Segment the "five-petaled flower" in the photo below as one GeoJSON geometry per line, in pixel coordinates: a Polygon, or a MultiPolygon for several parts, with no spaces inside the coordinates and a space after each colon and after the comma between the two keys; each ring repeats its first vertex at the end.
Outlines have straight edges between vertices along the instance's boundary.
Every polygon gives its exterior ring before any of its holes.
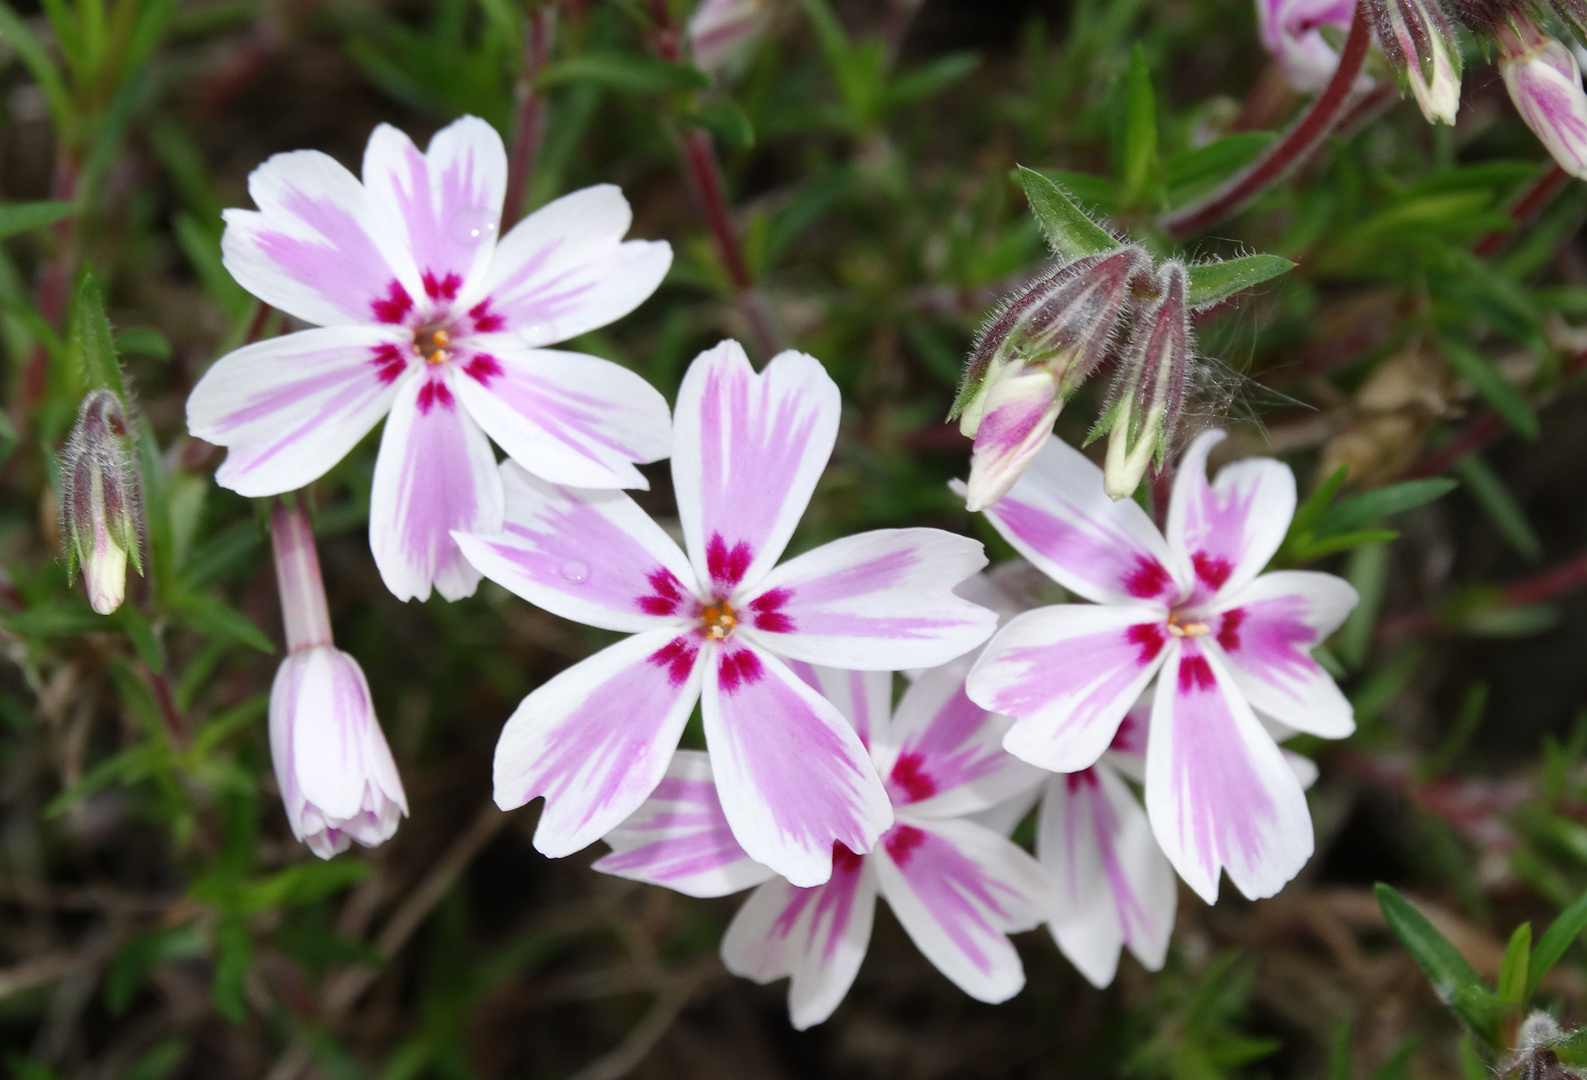
{"type": "Polygon", "coordinates": [[[938,665],[982,643],[995,626],[995,614],[952,594],[953,587],[986,564],[979,542],[930,528],[880,530],[840,539],[777,565],[833,448],[841,409],[838,389],[817,360],[801,353],[782,352],[757,376],[737,342],[727,341],[699,356],[684,378],[677,404],[672,473],[687,554],[625,494],[557,487],[506,463],[506,528],[500,535],[455,535],[468,559],[489,578],[551,613],[633,635],[561,673],[525,698],[504,729],[495,759],[495,798],[506,809],[546,795],[534,843],[546,855],[567,855],[600,838],[634,812],[661,780],[697,699],[727,819],[749,855],[801,886],[820,884],[831,874],[834,844],[864,853],[893,822],[888,798],[852,727],[778,658],[886,671],[938,665]]]}
{"type": "Polygon", "coordinates": [[[763,983],[790,976],[789,1004],[792,1023],[801,1030],[828,1018],[847,993],[868,947],[877,894],[882,894],[922,954],[967,993],[981,1001],[1000,1002],[1017,994],[1025,982],[1021,962],[1006,934],[1036,927],[1052,910],[1051,882],[1033,858],[1002,835],[967,818],[1013,792],[1040,782],[1040,773],[1006,754],[998,743],[1009,722],[974,705],[963,692],[969,657],[922,674],[908,689],[891,717],[892,676],[799,666],[800,675],[836,702],[870,752],[896,813],[896,822],[868,855],[836,848],[831,880],[814,888],[799,888],[752,860],[733,839],[706,755],[681,750],[654,797],[607,839],[615,851],[595,864],[596,869],[701,896],[719,896],[759,884],[733,920],[722,942],[722,959],[730,971],[763,983]]]}
{"type": "Polygon", "coordinates": [[[655,290],[671,263],[665,242],[622,241],[632,215],[619,189],[604,184],[567,195],[529,216],[496,243],[508,167],[501,139],[487,123],[467,116],[438,133],[422,155],[405,134],[382,124],[369,138],[361,181],[324,153],[303,151],[275,156],[253,172],[249,186],[259,211],[228,210],[223,246],[226,268],[259,299],[318,327],[246,346],[217,361],[188,399],[188,426],[194,435],[231,449],[216,481],[249,497],[277,494],[311,483],[350,451],[389,412],[375,468],[370,510],[370,544],[385,584],[401,599],[428,597],[433,587],[450,600],[473,593],[480,577],[457,552],[450,531],[495,532],[502,522],[502,485],[487,435],[526,469],[553,482],[592,488],[646,487],[634,464],[665,457],[671,439],[663,397],[637,374],[593,356],[544,349],[626,315],[655,290]]]}
{"type": "Polygon", "coordinates": [[[1155,675],[1160,681],[1151,716],[1145,771],[1146,808],[1160,846],[1186,882],[1209,903],[1216,899],[1221,868],[1249,898],[1273,895],[1297,872],[1313,851],[1312,825],[1302,789],[1257,711],[1282,735],[1295,730],[1335,739],[1353,731],[1352,707],[1309,652],[1338,626],[1357,600],[1353,588],[1333,575],[1301,571],[1260,572],[1281,544],[1296,505],[1291,470],[1272,459],[1251,459],[1226,467],[1211,485],[1204,474],[1207,455],[1223,434],[1210,431],[1197,439],[1182,460],[1168,512],[1166,540],[1136,503],[1108,499],[1099,470],[1077,451],[1054,438],[1008,497],[987,512],[992,523],[1022,554],[1061,585],[1095,603],[1048,606],[1016,617],[990,642],[969,679],[969,696],[982,705],[1017,718],[1004,744],[1015,755],[1056,772],[1077,772],[1094,765],[1111,743],[1123,718],[1155,675]]]}

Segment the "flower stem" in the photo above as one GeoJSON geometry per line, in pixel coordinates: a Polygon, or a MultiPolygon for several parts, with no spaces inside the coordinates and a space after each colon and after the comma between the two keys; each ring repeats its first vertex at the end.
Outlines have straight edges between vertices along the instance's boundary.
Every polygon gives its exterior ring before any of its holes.
{"type": "Polygon", "coordinates": [[[1515,225],[1488,233],[1473,249],[1476,256],[1487,258],[1497,253],[1509,237],[1542,209],[1568,178],[1568,174],[1556,162],[1551,162],[1549,169],[1522,195],[1509,212],[1515,225]]]}
{"type": "MultiPolygon", "coordinates": [[[[42,270],[37,295],[37,310],[48,324],[58,325],[65,310],[75,256],[75,216],[56,223],[53,229],[56,247],[54,255],[42,270]]],[[[43,341],[34,342],[24,369],[20,404],[21,414],[16,419],[20,428],[28,413],[44,398],[51,358],[43,341]]],[[[80,163],[72,152],[63,149],[57,158],[49,196],[54,200],[75,201],[80,177],[80,163]]]]}
{"type": "Polygon", "coordinates": [[[1252,164],[1204,199],[1163,215],[1158,223],[1177,240],[1217,224],[1246,207],[1304,159],[1309,151],[1334,129],[1365,59],[1372,38],[1365,3],[1358,1],[1337,69],[1324,91],[1294,126],[1252,164]]]}
{"type": "Polygon", "coordinates": [[[277,580],[288,648],[290,652],[333,644],[327,602],[310,522],[300,506],[289,509],[278,501],[272,512],[270,526],[277,580]]]}
{"type": "Polygon", "coordinates": [[[523,69],[515,90],[517,106],[499,234],[505,234],[520,218],[544,127],[546,102],[537,87],[538,77],[549,59],[555,25],[555,8],[546,6],[528,16],[525,31],[523,69]]]}

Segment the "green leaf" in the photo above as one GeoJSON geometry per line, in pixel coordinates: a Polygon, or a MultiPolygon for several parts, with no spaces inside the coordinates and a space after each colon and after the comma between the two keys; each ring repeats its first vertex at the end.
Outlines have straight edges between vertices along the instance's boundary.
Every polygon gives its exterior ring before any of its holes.
{"type": "Polygon", "coordinates": [[[242,614],[220,600],[206,594],[189,592],[178,596],[174,604],[174,615],[185,625],[202,632],[237,641],[266,653],[272,653],[276,650],[270,639],[242,614]]]}
{"type": "Polygon", "coordinates": [[[330,895],[367,878],[372,871],[369,864],[348,858],[299,863],[247,887],[240,902],[239,911],[251,912],[310,903],[330,895]]]}
{"type": "Polygon", "coordinates": [[[1562,957],[1571,944],[1578,939],[1587,928],[1587,893],[1583,893],[1551,923],[1538,942],[1529,960],[1524,1000],[1530,1001],[1542,979],[1562,957]]]}
{"type": "Polygon", "coordinates": [[[163,658],[159,641],[149,621],[134,604],[123,604],[114,615],[130,639],[144,664],[153,672],[157,674],[163,669],[163,658]]]}
{"type": "Polygon", "coordinates": [[[1375,895],[1391,930],[1412,955],[1429,979],[1437,996],[1480,1033],[1491,1038],[1495,1010],[1489,1005],[1493,998],[1467,960],[1404,896],[1387,884],[1379,883],[1374,887],[1375,895]]]}
{"type": "Polygon", "coordinates": [[[222,741],[232,734],[253,724],[268,714],[268,695],[261,693],[224,712],[208,721],[200,730],[184,757],[191,766],[203,761],[222,741]]]}
{"type": "Polygon", "coordinates": [[[1535,440],[1539,433],[1538,420],[1530,405],[1520,391],[1510,384],[1490,361],[1475,350],[1461,343],[1446,339],[1443,343],[1445,360],[1455,373],[1470,384],[1483,399],[1516,431],[1529,440],[1535,440]]]}
{"type": "Polygon", "coordinates": [[[189,1046],[183,1039],[173,1037],[162,1041],[136,1059],[128,1069],[120,1076],[119,1080],[163,1080],[172,1074],[188,1055],[189,1046]]]}
{"type": "Polygon", "coordinates": [[[1075,259],[1116,249],[1121,245],[1108,232],[1083,212],[1056,183],[1042,174],[1018,165],[1018,176],[1026,194],[1031,209],[1054,252],[1065,259],[1075,259]]]}
{"type": "Polygon", "coordinates": [[[245,984],[252,957],[252,942],[246,925],[238,919],[225,919],[216,928],[217,953],[212,984],[212,998],[218,1011],[233,1024],[239,1023],[246,1017],[245,984]]]}
{"type": "Polygon", "coordinates": [[[567,83],[591,83],[618,91],[641,94],[679,92],[705,89],[710,86],[710,77],[695,66],[617,52],[592,52],[573,56],[550,65],[541,72],[539,83],[543,90],[567,83]]]}
{"type": "Polygon", "coordinates": [[[721,142],[736,149],[745,150],[752,148],[755,142],[754,128],[747,114],[734,101],[723,99],[709,102],[690,114],[689,119],[708,131],[721,142]]]}
{"type": "Polygon", "coordinates": [[[1335,1022],[1334,1037],[1331,1049],[1328,1075],[1330,1080],[1353,1080],[1350,1064],[1350,1023],[1348,1017],[1341,1017],[1335,1022]]]}
{"type": "Polygon", "coordinates": [[[1531,948],[1531,927],[1529,921],[1518,926],[1509,941],[1502,962],[1497,989],[1499,1000],[1518,1008],[1524,1006],[1526,989],[1528,985],[1528,967],[1531,948]]]}
{"type": "Polygon", "coordinates": [[[1496,471],[1476,452],[1457,460],[1453,467],[1468,492],[1479,505],[1495,528],[1517,554],[1531,562],[1541,561],[1544,553],[1541,541],[1527,519],[1524,511],[1496,471]]]}
{"type": "Polygon", "coordinates": [[[0,40],[4,40],[17,54],[40,87],[48,103],[57,132],[61,132],[68,127],[72,114],[71,102],[60,72],[41,43],[25,22],[10,5],[0,0],[0,40]]]}
{"type": "Polygon", "coordinates": [[[932,97],[967,76],[979,66],[981,59],[978,54],[971,52],[959,52],[946,55],[923,65],[916,67],[896,78],[885,88],[886,105],[893,107],[932,97]]]}
{"type": "Polygon", "coordinates": [[[12,632],[27,637],[47,637],[70,636],[99,632],[112,632],[117,624],[108,617],[96,614],[82,601],[59,601],[40,604],[19,612],[0,615],[0,625],[12,632]]]}
{"type": "Polygon", "coordinates": [[[203,943],[193,925],[181,926],[150,931],[132,938],[115,955],[108,968],[106,976],[106,1000],[109,1011],[114,1015],[122,1014],[130,1003],[139,983],[147,972],[162,964],[202,955],[203,943]]]}
{"type": "Polygon", "coordinates": [[[1286,273],[1297,264],[1276,255],[1261,254],[1216,262],[1189,266],[1187,304],[1196,309],[1209,307],[1239,292],[1286,273]]]}
{"type": "Polygon", "coordinates": [[[110,326],[99,289],[90,274],[84,273],[79,281],[70,312],[68,344],[69,354],[82,371],[85,384],[91,388],[112,390],[125,407],[127,396],[110,326]]]}
{"type": "Polygon", "coordinates": [[[77,213],[76,203],[61,201],[36,201],[24,203],[13,203],[0,205],[0,240],[66,219],[77,213]]]}
{"type": "Polygon", "coordinates": [[[1273,132],[1259,131],[1233,134],[1206,145],[1179,153],[1164,162],[1164,177],[1171,202],[1182,202],[1197,193],[1197,189],[1226,179],[1257,158],[1274,137],[1273,132]]]}
{"type": "Polygon", "coordinates": [[[1296,548],[1293,557],[1297,562],[1308,562],[1331,555],[1360,548],[1364,546],[1385,543],[1398,539],[1400,534],[1394,530],[1365,530],[1324,537],[1320,539],[1312,538],[1296,548]]]}
{"type": "Polygon", "coordinates": [[[1392,484],[1348,498],[1325,511],[1317,521],[1315,532],[1320,536],[1328,536],[1346,532],[1436,500],[1457,486],[1456,481],[1445,478],[1433,478],[1392,484]]]}
{"type": "Polygon", "coordinates": [[[1157,183],[1159,170],[1157,125],[1154,94],[1144,47],[1137,41],[1132,52],[1127,78],[1123,159],[1119,172],[1126,204],[1137,205],[1151,201],[1149,196],[1157,183]]]}
{"type": "Polygon", "coordinates": [[[147,327],[134,327],[114,334],[114,348],[119,355],[134,354],[148,356],[162,360],[170,360],[174,351],[168,338],[158,330],[147,327]]]}

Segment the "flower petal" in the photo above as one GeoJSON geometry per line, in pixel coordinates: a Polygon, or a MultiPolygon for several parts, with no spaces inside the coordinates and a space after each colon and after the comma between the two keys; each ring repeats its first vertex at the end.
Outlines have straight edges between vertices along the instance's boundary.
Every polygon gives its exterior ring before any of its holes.
{"type": "Polygon", "coordinates": [[[671,419],[664,397],[639,375],[612,362],[581,354],[548,350],[498,349],[488,352],[460,350],[457,362],[463,374],[453,382],[460,399],[487,434],[525,469],[554,483],[587,488],[648,488],[648,481],[634,467],[633,462],[651,462],[667,456],[671,449],[671,419]]]}
{"type": "Polygon", "coordinates": [[[1148,970],[1159,970],[1163,964],[1177,908],[1177,889],[1172,868],[1158,846],[1143,807],[1114,770],[1105,765],[1050,779],[1037,825],[1037,855],[1055,883],[1057,898],[1049,925],[1061,950],[1091,983],[1103,988],[1115,977],[1120,947],[1126,944],[1148,970]]]}
{"type": "Polygon", "coordinates": [[[647,801],[625,822],[603,838],[614,851],[592,865],[596,871],[659,885],[696,897],[723,896],[757,885],[773,877],[775,873],[750,859],[736,841],[719,803],[707,753],[678,749],[661,781],[647,801]]]}
{"type": "Polygon", "coordinates": [[[1227,870],[1236,887],[1250,899],[1272,896],[1294,877],[1314,851],[1313,825],[1301,786],[1273,740],[1261,726],[1215,651],[1187,639],[1171,648],[1154,705],[1146,765],[1146,808],[1158,842],[1183,880],[1210,904],[1216,902],[1220,869],[1227,870]]]}
{"type": "Polygon", "coordinates": [[[845,851],[836,861],[830,882],[813,888],[799,888],[777,879],[760,886],[739,910],[722,940],[721,955],[724,964],[731,973],[763,984],[790,976],[789,999],[790,1020],[801,1031],[830,1017],[850,988],[869,945],[877,891],[876,878],[866,859],[845,851]]]}
{"type": "Polygon", "coordinates": [[[1013,619],[991,640],[968,677],[967,693],[978,705],[1017,719],[1004,741],[1005,748],[1027,762],[1056,772],[1072,772],[1089,767],[1107,750],[1128,710],[1133,706],[1160,665],[1168,637],[1160,618],[1140,608],[1081,605],[1057,605],[1028,612],[1013,619]]]}
{"type": "Polygon", "coordinates": [[[638,809],[663,778],[700,689],[698,648],[672,629],[653,629],[622,640],[558,674],[525,697],[504,728],[494,755],[494,799],[502,809],[514,809],[543,794],[547,799],[533,840],[537,849],[552,858],[572,854],[617,828],[638,809]]]}
{"type": "Polygon", "coordinates": [[[378,125],[368,141],[363,163],[363,179],[370,199],[396,227],[420,274],[424,294],[433,307],[468,306],[479,294],[494,254],[507,174],[507,158],[501,138],[487,122],[467,115],[436,133],[422,155],[406,134],[387,124],[378,125]]]}
{"type": "Polygon", "coordinates": [[[1036,368],[1033,373],[1000,379],[987,392],[985,411],[975,435],[971,467],[967,485],[967,507],[971,512],[983,511],[1005,496],[1047,441],[1063,403],[1058,394],[1058,380],[1045,368],[1036,368]]]}
{"type": "Polygon", "coordinates": [[[1044,787],[1039,785],[1027,789],[1010,799],[986,810],[967,815],[965,819],[980,825],[1002,836],[1010,837],[1036,805],[1044,787]]]}
{"type": "Polygon", "coordinates": [[[1335,575],[1304,571],[1280,571],[1261,576],[1225,600],[1225,606],[1212,620],[1216,641],[1227,658],[1237,686],[1250,704],[1288,727],[1327,738],[1344,738],[1354,731],[1353,708],[1330,676],[1311,656],[1311,650],[1333,633],[1359,600],[1354,588],[1335,575]]]}
{"type": "Polygon", "coordinates": [[[790,670],[834,705],[854,728],[862,744],[868,748],[888,740],[893,693],[893,673],[889,671],[848,671],[814,665],[801,661],[786,661],[790,670]]]}
{"type": "Polygon", "coordinates": [[[996,614],[956,595],[952,588],[987,564],[980,542],[936,529],[915,528],[867,532],[834,541],[779,565],[743,601],[743,633],[775,652],[815,664],[855,669],[895,670],[938,665],[961,655],[987,639],[997,624],[996,614]]]}
{"type": "Polygon", "coordinates": [[[458,549],[451,532],[494,533],[501,529],[504,511],[500,474],[488,441],[451,392],[448,381],[425,372],[407,382],[399,390],[384,431],[374,471],[370,511],[370,542],[375,561],[387,588],[399,599],[428,599],[432,585],[449,601],[473,594],[480,576],[458,549]]]}
{"type": "Polygon", "coordinates": [[[455,541],[471,564],[481,573],[531,603],[564,618],[610,630],[631,632],[679,622],[693,613],[693,571],[675,541],[624,493],[561,488],[531,475],[514,462],[503,462],[499,470],[505,497],[505,517],[499,534],[456,534],[455,541]]]}
{"type": "Polygon", "coordinates": [[[833,448],[840,414],[840,391],[816,358],[793,352],[780,353],[757,375],[739,344],[730,339],[699,355],[686,374],[677,397],[672,475],[687,550],[702,583],[711,582],[721,596],[743,584],[755,584],[776,562],[804,511],[833,448]]]}
{"type": "Polygon", "coordinates": [[[404,370],[393,331],[371,325],[307,330],[254,343],[226,355],[212,365],[187,398],[187,422],[191,435],[230,449],[227,458],[216,474],[216,483],[249,497],[262,497],[300,488],[320,477],[347,454],[389,410],[397,391],[397,381],[404,370]]]}
{"type": "Polygon", "coordinates": [[[1295,511],[1296,493],[1293,472],[1286,466],[1270,458],[1250,458],[1223,467],[1213,485],[1206,481],[1206,461],[1211,449],[1224,439],[1225,432],[1214,430],[1201,434],[1181,459],[1167,518],[1168,543],[1180,561],[1180,574],[1195,581],[1191,603],[1230,596],[1255,578],[1280,547],[1295,511]]]}
{"type": "Polygon", "coordinates": [[[984,810],[1008,799],[1015,792],[1038,785],[1046,774],[1004,751],[1002,741],[1012,722],[973,703],[965,694],[965,679],[975,657],[964,657],[923,673],[907,688],[894,715],[891,731],[873,747],[873,757],[895,807],[907,806],[915,817],[957,817],[984,810]]]}
{"type": "Polygon", "coordinates": [[[224,266],[245,289],[267,303],[309,323],[325,326],[405,322],[420,291],[420,278],[400,238],[400,226],[384,214],[353,175],[325,153],[308,150],[274,155],[249,176],[249,191],[260,210],[226,209],[222,249],[224,266]]]}
{"type": "Polygon", "coordinates": [[[1007,934],[1033,928],[1045,918],[1052,905],[1051,880],[1034,858],[1005,838],[971,822],[955,819],[925,820],[900,821],[883,839],[872,859],[883,895],[918,948],[943,974],[976,1000],[994,1003],[1013,997],[1025,985],[1022,964],[1007,934]]]}
{"type": "MultiPolygon", "coordinates": [[[[1112,501],[1103,490],[1101,470],[1062,440],[1052,436],[1035,458],[1010,493],[986,511],[989,522],[1027,559],[1066,588],[1098,603],[1172,603],[1180,595],[1183,583],[1176,580],[1177,567],[1168,546],[1145,512],[1131,500],[1112,501]]],[[[954,488],[964,494],[963,484],[954,488]]]]}
{"type": "Polygon", "coordinates": [[[702,701],[705,734],[724,811],[746,853],[800,887],[824,883],[831,872],[835,842],[855,853],[868,852],[892,820],[892,810],[871,761],[855,732],[832,704],[811,689],[774,657],[757,648],[730,643],[708,654],[702,701]]]}
{"type": "Polygon", "coordinates": [[[519,334],[531,348],[564,341],[608,324],[632,311],[655,291],[671,265],[671,247],[665,242],[621,241],[633,218],[628,203],[617,186],[601,184],[577,191],[550,202],[513,227],[498,246],[485,284],[486,299],[470,311],[478,328],[504,329],[519,334]]]}

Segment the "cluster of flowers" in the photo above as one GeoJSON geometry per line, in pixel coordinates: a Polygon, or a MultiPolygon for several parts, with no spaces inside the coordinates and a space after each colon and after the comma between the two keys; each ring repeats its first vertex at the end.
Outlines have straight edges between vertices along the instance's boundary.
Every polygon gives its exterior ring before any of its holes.
{"type": "MultiPolygon", "coordinates": [[[[1565,172],[1587,179],[1587,103],[1576,53],[1546,31],[1539,20],[1543,5],[1510,0],[1360,0],[1385,61],[1412,93],[1428,122],[1454,124],[1459,107],[1462,64],[1457,22],[1496,49],[1501,74],[1517,111],[1565,172]]],[[[1324,36],[1325,29],[1340,33],[1350,25],[1358,0],[1256,0],[1263,40],[1294,88],[1303,92],[1320,92],[1334,75],[1341,56],[1324,36]]],[[[1554,15],[1577,36],[1587,30],[1587,9],[1577,0],[1549,0],[1554,15]]]]}
{"type": "MultiPolygon", "coordinates": [[[[229,211],[224,246],[228,269],[259,298],[320,327],[249,345],[217,361],[188,401],[191,432],[230,449],[217,481],[249,496],[280,495],[318,478],[386,415],[371,500],[370,543],[383,579],[398,598],[468,596],[484,575],[543,610],[627,636],[534,689],[507,722],[495,754],[495,800],[505,809],[545,797],[534,845],[562,857],[603,838],[613,849],[595,868],[704,897],[755,887],[722,942],[727,966],[761,982],[791,976],[790,1013],[800,1028],[824,1020],[844,996],[865,952],[878,893],[934,964],[975,998],[1004,1001],[1024,983],[1009,933],[1048,924],[1064,952],[1097,985],[1111,981],[1122,946],[1160,967],[1176,910],[1174,871],[1211,903],[1223,870],[1247,897],[1271,896],[1312,854],[1306,763],[1277,746],[1296,730],[1336,738],[1352,730],[1351,708],[1310,654],[1354,605],[1351,587],[1324,573],[1264,573],[1296,508],[1293,474],[1275,460],[1243,460],[1207,482],[1206,458],[1221,433],[1203,434],[1183,459],[1163,534],[1134,501],[1111,498],[1099,468],[1049,433],[1058,403],[1094,365],[1141,274],[1161,283],[1131,332],[1152,353],[1159,323],[1185,347],[1184,269],[1131,247],[1060,270],[1034,307],[1082,313],[1083,333],[1040,341],[1013,378],[983,377],[971,501],[1038,572],[1086,602],[1040,607],[1006,568],[989,577],[979,542],[927,527],[863,532],[781,560],[837,440],[840,392],[816,358],[785,351],[757,374],[732,340],[701,354],[685,375],[674,410],[641,378],[605,360],[544,347],[625,315],[656,288],[671,261],[666,244],[623,240],[630,211],[616,188],[590,188],[551,203],[496,240],[507,162],[498,136],[468,118],[440,132],[424,154],[393,128],[374,132],[360,181],[326,156],[308,151],[271,158],[250,181],[260,211],[229,211]],[[670,457],[682,545],[620,489],[647,486],[634,464],[670,457]],[[1034,423],[1007,419],[1008,386],[1042,379],[1034,423]],[[1008,837],[1040,798],[1035,857],[1008,837]],[[677,749],[697,704],[707,752],[677,749]],[[1018,428],[1018,451],[990,445],[986,432],[1018,428]],[[894,707],[896,672],[908,685],[894,707]]],[[[277,503],[271,528],[289,652],[271,692],[271,752],[294,833],[322,857],[389,838],[408,807],[358,663],[334,647],[310,524],[303,512],[277,503]]],[[[1012,308],[987,337],[1028,341],[1032,311],[1012,308]]]]}

